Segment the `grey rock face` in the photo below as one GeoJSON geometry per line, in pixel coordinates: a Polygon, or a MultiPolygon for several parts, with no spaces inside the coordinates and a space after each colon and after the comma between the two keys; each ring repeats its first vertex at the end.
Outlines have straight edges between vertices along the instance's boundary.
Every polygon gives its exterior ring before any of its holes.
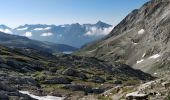
{"type": "Polygon", "coordinates": [[[111,63],[114,61],[122,62],[132,66],[135,68],[143,70],[143,71],[153,73],[159,71],[157,67],[159,67],[164,70],[167,70],[167,67],[169,64],[168,56],[164,56],[170,52],[170,28],[169,30],[170,25],[169,20],[170,22],[170,0],[151,0],[145,4],[139,9],[134,10],[117,25],[106,38],[94,43],[87,45],[78,52],[77,53],[77,54],[82,55],[96,57],[103,60],[107,61],[111,63]],[[163,62],[161,61],[164,60],[163,62]]]}

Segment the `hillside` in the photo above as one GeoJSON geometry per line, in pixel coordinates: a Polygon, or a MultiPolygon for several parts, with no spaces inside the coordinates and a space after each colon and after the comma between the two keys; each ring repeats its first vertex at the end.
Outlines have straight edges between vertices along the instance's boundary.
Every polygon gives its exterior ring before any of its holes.
{"type": "Polygon", "coordinates": [[[140,9],[136,9],[129,14],[111,31],[109,35],[105,38],[93,43],[88,44],[80,50],[74,54],[93,57],[110,62],[116,61],[117,62],[121,62],[134,67],[134,68],[143,70],[144,72],[148,72],[152,74],[160,73],[164,74],[164,73],[169,71],[169,67],[170,63],[169,64],[170,48],[170,31],[169,29],[170,25],[169,21],[170,19],[170,0],[151,0],[143,5],[140,9]]]}
{"type": "Polygon", "coordinates": [[[6,46],[7,46],[11,48],[30,48],[43,51],[51,53],[55,53],[67,51],[73,51],[77,50],[77,48],[70,46],[62,44],[58,44],[47,42],[42,42],[34,40],[32,40],[26,37],[9,34],[5,34],[7,33],[0,32],[0,44],[6,46]]]}
{"type": "MultiPolygon", "coordinates": [[[[49,95],[65,97],[74,100],[74,98],[79,98],[85,95],[90,94],[99,94],[113,87],[117,84],[127,85],[132,84],[136,84],[141,82],[148,81],[154,79],[151,75],[144,73],[141,71],[133,69],[127,65],[119,63],[114,63],[114,65],[108,64],[101,60],[95,59],[97,58],[80,57],[68,55],[54,56],[49,53],[35,50],[33,49],[24,49],[8,48],[0,45],[0,75],[1,73],[0,80],[0,84],[4,84],[4,88],[0,89],[3,90],[2,95],[7,95],[4,98],[21,97],[21,95],[17,94],[12,94],[13,92],[18,93],[18,91],[28,91],[33,94],[42,96],[43,95],[49,95]],[[12,91],[6,87],[11,87],[12,91]]],[[[1,99],[4,97],[0,97],[1,99]]]]}

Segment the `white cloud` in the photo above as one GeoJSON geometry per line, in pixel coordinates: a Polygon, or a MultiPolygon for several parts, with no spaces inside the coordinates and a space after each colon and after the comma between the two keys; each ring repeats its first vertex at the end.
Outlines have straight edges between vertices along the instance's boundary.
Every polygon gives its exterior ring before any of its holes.
{"type": "Polygon", "coordinates": [[[54,34],[52,33],[43,33],[39,36],[44,36],[44,37],[48,36],[52,36],[54,34]]]}
{"type": "Polygon", "coordinates": [[[13,34],[13,32],[11,30],[7,29],[0,29],[0,31],[8,34],[13,34]]]}
{"type": "Polygon", "coordinates": [[[30,32],[26,32],[24,36],[29,37],[33,36],[32,35],[32,33],[30,32]]]}
{"type": "Polygon", "coordinates": [[[29,28],[27,27],[23,28],[18,28],[17,30],[21,31],[26,30],[29,28]]]}
{"type": "Polygon", "coordinates": [[[102,28],[93,27],[91,28],[86,29],[89,31],[84,34],[87,36],[99,36],[108,35],[111,31],[113,28],[113,27],[106,28],[102,29],[102,28]]]}
{"type": "Polygon", "coordinates": [[[38,31],[43,30],[47,30],[51,29],[51,27],[48,27],[44,28],[36,28],[33,30],[38,31]]]}

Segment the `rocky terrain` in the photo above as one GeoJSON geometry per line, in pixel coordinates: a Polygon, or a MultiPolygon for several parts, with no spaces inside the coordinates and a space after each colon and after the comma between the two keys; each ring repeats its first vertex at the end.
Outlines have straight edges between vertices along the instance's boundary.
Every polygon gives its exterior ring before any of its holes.
{"type": "Polygon", "coordinates": [[[67,100],[170,100],[170,78],[169,80],[170,72],[169,68],[170,64],[170,40],[169,42],[170,34],[169,26],[170,28],[170,0],[151,0],[143,5],[141,8],[133,11],[114,28],[109,35],[104,38],[84,46],[78,51],[73,54],[75,55],[69,55],[65,54],[55,55],[51,52],[42,51],[35,48],[20,48],[13,46],[13,48],[10,47],[0,46],[0,92],[0,97],[7,99],[16,100],[20,99],[29,100],[34,99],[26,95],[30,93],[37,96],[50,96],[62,97],[67,100]],[[18,91],[26,91],[25,95],[18,91]]]}
{"type": "Polygon", "coordinates": [[[110,62],[115,61],[124,63],[128,65],[132,66],[137,69],[141,69],[142,71],[147,72],[152,74],[161,72],[169,70],[169,64],[170,66],[169,60],[170,40],[169,42],[170,32],[169,28],[170,24],[169,22],[170,16],[170,1],[168,0],[151,0],[145,4],[139,9],[134,10],[113,29],[110,34],[103,39],[93,43],[91,43],[85,46],[78,52],[76,53],[79,55],[83,55],[93,57],[104,60],[110,62]]]}
{"type": "Polygon", "coordinates": [[[49,53],[35,50],[33,49],[27,49],[23,48],[18,49],[3,47],[5,46],[0,46],[0,84],[4,84],[2,88],[0,87],[2,95],[6,95],[2,97],[7,99],[14,98],[10,100],[15,100],[22,99],[27,100],[27,98],[31,98],[18,92],[19,91],[28,91],[34,95],[43,96],[50,95],[60,97],[65,97],[65,99],[69,99],[74,100],[88,94],[99,94],[119,84],[129,85],[130,84],[134,84],[147,81],[154,79],[154,77],[139,70],[135,70],[127,65],[119,63],[109,64],[95,58],[84,57],[80,57],[69,55],[65,55],[55,56],[49,53]]]}
{"type": "Polygon", "coordinates": [[[88,44],[73,54],[89,57],[94,57],[105,61],[110,63],[115,62],[123,63],[133,67],[133,68],[138,69],[157,77],[157,79],[149,82],[131,86],[121,86],[115,87],[103,93],[100,97],[92,95],[88,96],[82,99],[89,99],[118,100],[122,99],[131,100],[135,99],[140,100],[170,100],[169,94],[169,82],[170,50],[170,31],[169,29],[170,25],[169,20],[170,22],[170,0],[151,0],[143,5],[141,8],[134,10],[129,14],[112,30],[110,34],[103,39],[88,44]]]}
{"type": "Polygon", "coordinates": [[[101,94],[100,95],[100,96],[93,95],[89,95],[85,96],[81,99],[80,100],[98,100],[169,100],[170,98],[169,94],[170,90],[169,91],[170,85],[169,74],[168,76],[148,82],[142,84],[127,86],[120,86],[120,85],[113,88],[101,94]]]}

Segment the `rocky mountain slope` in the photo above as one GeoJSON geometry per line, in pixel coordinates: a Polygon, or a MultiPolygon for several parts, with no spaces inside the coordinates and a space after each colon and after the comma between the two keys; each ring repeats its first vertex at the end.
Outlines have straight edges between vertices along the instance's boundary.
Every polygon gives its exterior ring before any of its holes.
{"type": "Polygon", "coordinates": [[[70,99],[75,100],[75,98],[80,98],[88,94],[99,94],[119,84],[125,85],[136,84],[141,82],[148,81],[154,79],[151,75],[145,73],[139,70],[135,70],[127,65],[119,63],[108,64],[101,60],[94,58],[84,57],[80,57],[69,55],[65,55],[55,56],[49,53],[26,48],[8,48],[0,45],[0,84],[5,84],[2,89],[0,85],[0,95],[6,95],[4,96],[0,96],[0,98],[4,97],[9,99],[13,97],[16,97],[10,100],[19,100],[16,98],[22,98],[22,96],[27,100],[26,98],[31,98],[27,95],[24,95],[18,92],[19,90],[25,91],[29,91],[29,92],[39,96],[46,95],[61,96],[70,99]],[[7,87],[11,87],[10,89],[7,87]]]}
{"type": "Polygon", "coordinates": [[[170,0],[151,0],[143,5],[140,9],[136,9],[133,11],[114,28],[109,35],[105,38],[93,43],[88,44],[85,46],[79,51],[74,54],[80,55],[94,57],[110,62],[116,61],[117,62],[121,62],[134,67],[134,68],[144,70],[142,71],[148,72],[154,74],[160,73],[164,73],[169,71],[170,60],[169,55],[170,57],[170,28],[169,30],[170,24],[170,0]]]}
{"type": "Polygon", "coordinates": [[[103,37],[109,33],[112,29],[112,25],[110,25],[100,21],[96,22],[98,23],[92,24],[79,24],[79,23],[60,25],[55,25],[37,24],[33,24],[27,25],[29,24],[19,26],[13,29],[8,27],[4,25],[0,25],[0,31],[3,32],[16,35],[25,36],[31,39],[42,41],[46,41],[59,44],[65,44],[76,47],[80,48],[83,45],[90,42],[103,37]]]}
{"type": "Polygon", "coordinates": [[[67,51],[73,51],[77,50],[77,48],[63,44],[58,44],[47,42],[42,42],[34,40],[29,39],[26,37],[9,34],[5,34],[7,33],[0,32],[0,44],[6,46],[13,48],[30,48],[43,51],[51,53],[55,53],[67,51]]]}

